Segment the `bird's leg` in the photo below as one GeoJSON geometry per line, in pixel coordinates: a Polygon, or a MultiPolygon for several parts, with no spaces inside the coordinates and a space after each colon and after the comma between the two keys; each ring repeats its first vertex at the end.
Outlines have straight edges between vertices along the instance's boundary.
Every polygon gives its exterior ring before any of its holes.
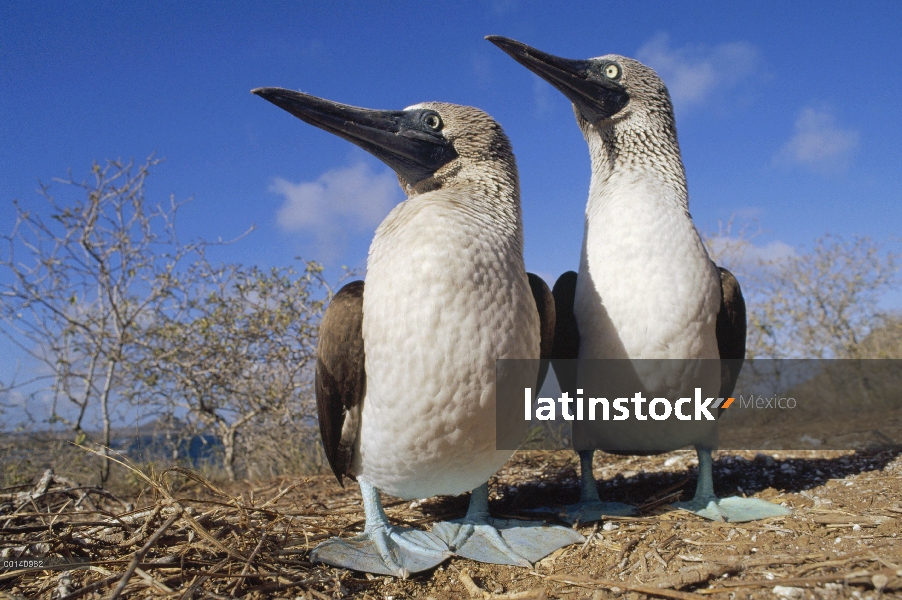
{"type": "Polygon", "coordinates": [[[360,477],[358,483],[360,488],[363,501],[366,522],[365,523],[364,532],[369,533],[379,528],[391,529],[391,526],[381,504],[381,500],[377,489],[360,477]]]}
{"type": "Polygon", "coordinates": [[[390,525],[381,503],[378,490],[362,478],[357,478],[361,491],[366,519],[363,533],[350,539],[332,538],[318,545],[311,554],[311,561],[367,572],[390,575],[405,578],[411,573],[425,570],[434,567],[452,555],[445,543],[429,532],[390,525]]]}
{"type": "Polygon", "coordinates": [[[594,450],[587,450],[578,452],[580,460],[580,472],[581,476],[580,485],[580,503],[601,503],[597,488],[597,481],[594,476],[593,467],[593,460],[594,450]]]}
{"type": "Polygon", "coordinates": [[[487,482],[472,491],[467,513],[464,519],[473,522],[480,522],[486,519],[490,518],[488,503],[488,484],[487,482]]]}
{"type": "Polygon", "coordinates": [[[734,496],[721,499],[715,495],[713,484],[713,464],[711,447],[696,446],[698,461],[698,479],[695,496],[691,501],[675,503],[676,507],[684,509],[711,520],[734,522],[743,522],[788,515],[791,511],[784,507],[759,499],[734,496]]]}
{"type": "Polygon", "coordinates": [[[569,528],[547,525],[541,522],[498,519],[491,518],[488,507],[488,484],[485,483],[472,491],[469,507],[465,518],[453,521],[436,523],[431,530],[448,545],[455,554],[481,562],[529,567],[537,561],[563,546],[584,541],[583,536],[569,528]]]}
{"type": "Polygon", "coordinates": [[[579,451],[581,477],[580,484],[580,499],[578,503],[566,506],[564,511],[560,516],[563,520],[573,523],[577,522],[584,523],[601,520],[603,516],[627,516],[635,513],[634,507],[623,503],[615,502],[602,502],[598,493],[597,484],[592,468],[593,450],[579,451]]]}
{"type": "Polygon", "coordinates": [[[695,495],[696,499],[712,499],[716,498],[713,485],[713,459],[711,449],[702,447],[696,447],[698,462],[698,478],[695,495]]]}

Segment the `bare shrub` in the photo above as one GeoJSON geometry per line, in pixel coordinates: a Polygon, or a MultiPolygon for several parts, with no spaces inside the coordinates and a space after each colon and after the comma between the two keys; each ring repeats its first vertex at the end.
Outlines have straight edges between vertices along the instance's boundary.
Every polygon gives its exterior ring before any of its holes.
{"type": "Polygon", "coordinates": [[[898,321],[880,309],[880,300],[886,293],[899,285],[899,260],[902,255],[868,236],[856,236],[850,240],[829,234],[819,238],[811,249],[787,247],[770,248],[754,245],[753,240],[760,232],[760,228],[744,228],[734,234],[732,221],[716,233],[704,236],[710,255],[715,262],[730,269],[739,279],[748,308],[748,331],[747,356],[751,358],[865,358],[888,357],[893,335],[898,336],[898,321]]]}
{"type": "MultiPolygon", "coordinates": [[[[7,272],[0,282],[2,333],[24,353],[38,363],[45,374],[17,383],[20,388],[44,383],[53,400],[51,422],[62,423],[79,434],[88,435],[84,422],[89,409],[99,410],[102,421],[101,452],[111,444],[111,403],[117,398],[128,398],[131,387],[123,379],[123,365],[130,362],[144,328],[179,284],[178,269],[192,256],[202,251],[203,243],[181,245],[175,231],[175,216],[181,204],[170,197],[168,204],[150,205],[145,198],[145,180],[158,160],[150,159],[137,168],[130,162],[110,161],[104,166],[94,162],[91,177],[85,181],[55,180],[76,193],[74,200],[58,201],[47,184],[40,187],[44,207],[15,201],[16,221],[11,233],[0,238],[6,243],[0,258],[0,270],[7,272]],[[61,401],[75,409],[73,417],[58,410],[61,401]]],[[[109,461],[103,461],[101,479],[109,477],[109,461]]]]}

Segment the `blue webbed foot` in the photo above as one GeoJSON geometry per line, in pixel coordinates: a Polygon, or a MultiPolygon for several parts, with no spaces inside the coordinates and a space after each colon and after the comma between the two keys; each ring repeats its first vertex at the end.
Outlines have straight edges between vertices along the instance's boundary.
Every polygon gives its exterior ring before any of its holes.
{"type": "Polygon", "coordinates": [[[571,505],[564,506],[564,512],[558,514],[559,518],[570,523],[589,523],[602,520],[604,516],[631,516],[636,514],[635,507],[624,503],[614,502],[588,501],[581,501],[571,505]]]}
{"type": "Polygon", "coordinates": [[[446,544],[429,532],[408,528],[391,526],[384,511],[376,488],[362,478],[358,478],[366,516],[366,525],[362,534],[349,539],[333,538],[318,545],[310,554],[311,561],[365,572],[382,574],[405,578],[410,574],[432,568],[452,556],[446,544]]]}
{"type": "Polygon", "coordinates": [[[728,522],[744,522],[789,515],[792,511],[785,507],[759,499],[735,497],[719,498],[712,496],[706,496],[686,502],[674,503],[674,506],[691,512],[709,520],[728,522]]]}
{"type": "Polygon", "coordinates": [[[436,523],[431,530],[457,555],[486,563],[531,567],[533,563],[564,546],[585,541],[584,537],[574,530],[559,526],[551,526],[542,522],[499,519],[491,518],[488,513],[488,488],[486,483],[473,491],[467,516],[462,519],[436,523]]]}
{"type": "Polygon", "coordinates": [[[405,578],[410,574],[432,568],[452,556],[446,544],[429,532],[406,528],[378,526],[350,539],[332,538],[318,545],[311,553],[310,558],[312,562],[319,562],[364,572],[382,574],[405,578]]]}
{"type": "Polygon", "coordinates": [[[486,517],[481,519],[470,519],[466,518],[453,521],[436,523],[431,530],[457,555],[486,563],[511,565],[528,567],[561,547],[585,541],[584,536],[569,528],[547,525],[542,522],[499,519],[486,517]]]}
{"type": "Polygon", "coordinates": [[[791,513],[789,509],[760,499],[735,497],[719,498],[714,494],[713,481],[713,463],[710,449],[705,447],[697,446],[699,477],[694,498],[687,502],[674,503],[675,507],[687,510],[704,518],[711,520],[729,522],[744,522],[779,516],[785,516],[791,513]]]}

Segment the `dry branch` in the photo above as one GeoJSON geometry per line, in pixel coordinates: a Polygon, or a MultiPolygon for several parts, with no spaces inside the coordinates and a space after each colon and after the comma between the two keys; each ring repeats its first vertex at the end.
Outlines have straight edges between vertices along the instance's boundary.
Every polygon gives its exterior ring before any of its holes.
{"type": "Polygon", "coordinates": [[[154,533],[143,547],[137,551],[131,563],[116,588],[110,596],[110,600],[117,600],[141,561],[150,549],[160,538],[181,516],[181,511],[173,515],[154,533]]]}

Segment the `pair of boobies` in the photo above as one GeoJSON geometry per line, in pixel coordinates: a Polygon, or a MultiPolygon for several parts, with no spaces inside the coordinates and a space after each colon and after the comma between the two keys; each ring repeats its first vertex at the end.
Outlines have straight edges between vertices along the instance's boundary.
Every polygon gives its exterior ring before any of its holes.
{"type": "MultiPolygon", "coordinates": [[[[524,565],[582,537],[568,529],[490,519],[486,481],[512,454],[494,448],[494,360],[502,358],[643,358],[723,360],[722,365],[689,381],[728,396],[735,386],[745,349],[745,310],[738,281],[710,260],[688,214],[688,198],[669,93],[653,70],[635,61],[612,55],[584,61],[563,60],[502,37],[489,40],[562,91],[571,101],[592,155],[592,178],[580,272],[562,275],[551,297],[543,281],[524,272],[518,179],[510,144],[496,122],[477,109],[437,103],[420,104],[401,111],[368,111],[281,89],[259,89],[255,92],[305,121],[355,143],[393,167],[408,198],[389,215],[376,232],[368,259],[366,293],[362,281],[343,287],[330,304],[321,326],[317,368],[317,400],[324,447],[338,480],[349,475],[360,483],[366,516],[365,533],[349,540],[332,539],[315,548],[312,559],[354,569],[402,576],[434,566],[453,553],[488,562],[524,565]],[[378,488],[405,499],[474,491],[464,520],[434,525],[432,533],[391,526],[381,506],[378,488]]],[[[785,509],[753,499],[717,499],[713,492],[711,450],[716,443],[716,426],[661,427],[575,429],[574,434],[597,442],[581,451],[581,502],[566,509],[565,519],[587,521],[632,511],[631,507],[600,502],[592,469],[592,451],[597,448],[624,454],[661,452],[695,444],[699,458],[699,480],[694,500],[682,506],[712,519],[739,521],[785,514],[785,509]]],[[[563,389],[574,392],[587,375],[564,363],[554,365],[563,389]]]]}
{"type": "MultiPolygon", "coordinates": [[[[495,449],[495,360],[548,358],[553,343],[555,311],[553,297],[543,280],[525,271],[518,173],[510,144],[499,124],[479,109],[441,103],[421,103],[396,112],[362,109],[279,88],[259,88],[253,92],[307,122],[354,143],[380,159],[395,171],[408,199],[395,207],[379,226],[369,250],[365,282],[357,281],[344,286],[330,302],[320,326],[315,384],[321,435],[328,460],[340,484],[346,476],[359,482],[365,510],[365,532],[351,539],[332,538],[313,549],[311,560],[362,571],[399,576],[432,568],[453,554],[484,562],[528,566],[559,548],[585,539],[573,529],[531,521],[493,519],[488,512],[488,480],[513,453],[495,449]],[[465,518],[433,525],[431,532],[391,525],[381,506],[379,489],[405,500],[473,491],[465,518]]],[[[533,367],[522,375],[529,386],[545,376],[533,367]]]]}
{"type": "MultiPolygon", "coordinates": [[[[665,84],[651,68],[624,56],[608,55],[586,60],[571,60],[554,56],[508,38],[490,35],[487,39],[564,94],[572,102],[576,120],[588,144],[593,164],[579,272],[564,273],[554,285],[557,330],[552,358],[565,360],[554,365],[561,387],[575,397],[592,384],[598,367],[584,359],[626,359],[632,362],[624,379],[644,385],[647,398],[689,396],[696,386],[711,396],[727,398],[734,390],[745,354],[746,316],[744,300],[736,278],[728,270],[717,267],[709,257],[689,214],[687,185],[678,143],[672,104],[665,84]]],[[[598,449],[620,454],[655,454],[694,444],[698,455],[699,475],[694,499],[677,505],[712,520],[745,521],[788,514],[788,509],[761,500],[735,497],[720,499],[714,494],[711,453],[717,442],[716,421],[676,421],[672,418],[664,421],[574,422],[573,441],[581,462],[581,496],[578,504],[567,506],[561,517],[572,522],[598,520],[604,515],[631,514],[630,505],[601,502],[592,470],[593,450],[598,449]]],[[[618,366],[606,370],[618,377],[618,366]]]]}

